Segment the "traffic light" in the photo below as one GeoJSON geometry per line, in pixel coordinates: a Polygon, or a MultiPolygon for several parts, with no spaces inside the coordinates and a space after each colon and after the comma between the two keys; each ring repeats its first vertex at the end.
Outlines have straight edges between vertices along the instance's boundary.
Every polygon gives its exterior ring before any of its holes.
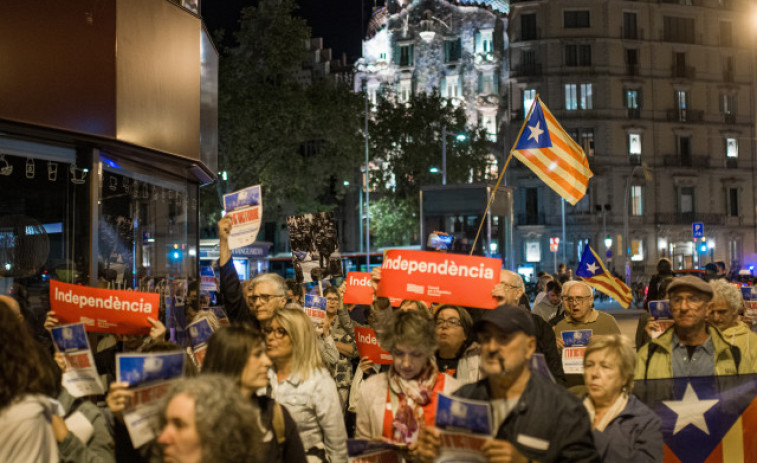
{"type": "Polygon", "coordinates": [[[702,253],[706,253],[708,250],[707,242],[706,241],[699,244],[699,252],[702,253]]]}

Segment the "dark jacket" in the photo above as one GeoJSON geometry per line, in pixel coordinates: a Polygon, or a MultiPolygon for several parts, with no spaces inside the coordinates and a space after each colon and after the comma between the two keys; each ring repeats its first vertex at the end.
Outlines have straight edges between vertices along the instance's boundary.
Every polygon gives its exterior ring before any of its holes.
{"type": "Polygon", "coordinates": [[[633,395],[629,395],[629,400],[624,410],[610,422],[603,432],[593,430],[596,448],[603,462],[621,463],[652,462],[659,462],[663,461],[664,447],[661,431],[661,420],[653,411],[633,395]]]}
{"type": "Polygon", "coordinates": [[[260,323],[247,305],[243,296],[242,288],[235,268],[231,258],[227,263],[220,267],[220,292],[222,296],[225,310],[231,323],[247,323],[259,329],[260,329],[260,323]]]}
{"type": "Polygon", "coordinates": [[[267,396],[259,396],[252,399],[259,407],[261,415],[261,421],[267,429],[264,441],[271,437],[270,443],[266,443],[265,453],[266,457],[260,461],[276,463],[301,463],[307,460],[297,427],[291,416],[285,407],[281,406],[284,418],[284,427],[285,441],[280,444],[276,443],[277,439],[273,424],[273,417],[275,401],[267,396]]]}
{"type": "MultiPolygon", "coordinates": [[[[537,374],[532,374],[524,392],[513,409],[497,431],[496,438],[506,440],[515,446],[518,451],[529,459],[544,463],[555,462],[600,462],[594,443],[588,413],[580,401],[566,390],[537,374]]],[[[464,398],[487,401],[491,400],[488,380],[484,379],[464,386],[453,395],[464,398]]]]}
{"type": "Polygon", "coordinates": [[[537,343],[536,352],[544,354],[547,365],[557,384],[562,386],[566,386],[566,377],[563,369],[561,357],[557,350],[555,335],[552,327],[537,314],[531,314],[536,330],[536,337],[537,343]]]}

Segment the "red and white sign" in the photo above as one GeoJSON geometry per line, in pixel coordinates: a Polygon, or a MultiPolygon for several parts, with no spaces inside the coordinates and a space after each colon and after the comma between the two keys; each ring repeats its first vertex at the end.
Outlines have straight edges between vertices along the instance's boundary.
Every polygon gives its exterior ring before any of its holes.
{"type": "Polygon", "coordinates": [[[488,309],[497,308],[497,300],[491,295],[494,288],[499,282],[502,260],[491,258],[424,251],[395,250],[386,251],[381,269],[381,279],[378,284],[377,295],[381,297],[393,296],[402,299],[420,300],[488,309]]]}
{"type": "Polygon", "coordinates": [[[379,364],[384,364],[388,365],[392,363],[392,358],[390,354],[379,346],[373,329],[368,328],[354,327],[356,345],[360,358],[368,356],[372,363],[379,364]]]}
{"type": "Polygon", "coordinates": [[[101,289],[71,284],[50,280],[50,306],[55,313],[61,324],[78,323],[83,323],[87,331],[121,334],[149,334],[151,325],[146,318],[158,319],[159,306],[159,294],[130,291],[101,289]]]}
{"type": "Polygon", "coordinates": [[[551,237],[550,240],[550,251],[553,252],[557,252],[559,247],[560,239],[559,237],[551,237]]]}
{"type": "Polygon", "coordinates": [[[563,349],[562,358],[564,374],[583,374],[584,370],[583,364],[586,347],[567,347],[563,349]]]}
{"type": "Polygon", "coordinates": [[[367,272],[349,272],[345,279],[345,292],[343,296],[343,303],[348,304],[361,304],[368,305],[373,302],[374,291],[370,284],[371,280],[371,273],[367,272]]]}

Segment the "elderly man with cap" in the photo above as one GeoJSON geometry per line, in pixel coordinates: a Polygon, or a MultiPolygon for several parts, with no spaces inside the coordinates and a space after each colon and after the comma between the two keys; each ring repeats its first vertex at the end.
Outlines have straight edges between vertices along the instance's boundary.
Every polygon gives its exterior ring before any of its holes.
{"type": "MultiPolygon", "coordinates": [[[[532,373],[529,364],[536,347],[535,330],[532,318],[528,312],[514,306],[505,305],[486,312],[473,327],[481,344],[481,368],[484,379],[464,386],[454,394],[459,397],[491,402],[495,434],[481,448],[488,461],[600,462],[594,444],[588,414],[577,398],[541,375],[532,373]]],[[[422,461],[432,462],[440,452],[440,431],[432,426],[422,430],[416,451],[422,461]]]]}
{"type": "Polygon", "coordinates": [[[676,377],[717,376],[732,375],[751,372],[747,362],[742,362],[740,349],[728,343],[719,330],[707,323],[707,319],[714,290],[708,283],[694,276],[682,276],[674,279],[667,289],[674,325],[657,338],[644,345],[639,352],[635,372],[635,379],[655,379],[676,377]]]}

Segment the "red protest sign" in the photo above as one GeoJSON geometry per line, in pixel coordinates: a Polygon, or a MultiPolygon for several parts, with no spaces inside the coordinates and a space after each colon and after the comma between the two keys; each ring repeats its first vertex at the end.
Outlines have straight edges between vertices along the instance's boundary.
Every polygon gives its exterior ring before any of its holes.
{"type": "Polygon", "coordinates": [[[55,313],[61,324],[74,323],[83,323],[87,331],[121,334],[149,334],[151,325],[146,317],[158,318],[159,304],[159,294],[129,291],[101,289],[64,283],[54,280],[50,280],[50,306],[55,313]]]}
{"type": "Polygon", "coordinates": [[[497,301],[492,295],[492,290],[499,281],[501,260],[497,259],[474,256],[423,251],[389,250],[385,254],[381,270],[381,279],[378,284],[377,295],[384,297],[392,296],[404,299],[412,299],[489,309],[497,307],[497,301]]]}
{"type": "Polygon", "coordinates": [[[349,272],[345,279],[345,292],[343,296],[343,303],[348,304],[363,304],[368,305],[372,303],[374,291],[370,284],[371,280],[371,273],[367,272],[349,272]]]}
{"type": "Polygon", "coordinates": [[[390,354],[382,349],[378,344],[374,329],[369,328],[354,327],[355,337],[355,341],[360,358],[364,357],[368,357],[372,363],[388,365],[392,363],[392,358],[390,354]]]}

